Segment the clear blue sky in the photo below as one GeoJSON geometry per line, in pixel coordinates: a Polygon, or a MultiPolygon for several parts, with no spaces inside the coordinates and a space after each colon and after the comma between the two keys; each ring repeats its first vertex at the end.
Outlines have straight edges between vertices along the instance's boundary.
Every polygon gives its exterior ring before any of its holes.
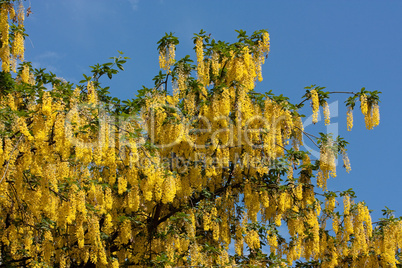
{"type": "MultiPolygon", "coordinates": [[[[125,66],[126,70],[111,81],[103,80],[110,85],[112,95],[125,99],[134,97],[135,92],[143,85],[152,87],[152,78],[158,71],[158,57],[156,42],[167,32],[174,32],[180,41],[176,54],[178,58],[189,54],[194,58],[192,36],[203,29],[219,40],[235,41],[236,36],[235,29],[242,29],[250,32],[261,29],[267,29],[271,37],[271,51],[263,69],[264,81],[256,86],[259,93],[272,89],[274,93],[287,95],[296,103],[304,93],[304,87],[313,84],[327,87],[329,91],[357,91],[364,87],[369,90],[382,90],[380,110],[381,121],[378,127],[370,131],[366,130],[359,109],[355,111],[355,125],[352,132],[346,132],[346,110],[343,103],[347,95],[333,95],[334,107],[339,107],[338,116],[332,119],[341,135],[350,143],[348,151],[353,170],[347,175],[339,165],[337,178],[329,180],[329,190],[345,190],[352,187],[360,200],[366,200],[370,209],[374,209],[373,220],[380,216],[380,210],[386,206],[397,210],[396,216],[402,215],[400,163],[402,120],[397,109],[401,107],[402,91],[402,1],[393,0],[381,1],[349,1],[343,0],[331,1],[313,0],[295,1],[253,0],[249,1],[175,0],[36,0],[31,2],[33,14],[26,20],[26,29],[30,36],[26,43],[26,60],[31,61],[35,67],[46,68],[69,81],[78,82],[82,77],[82,73],[90,74],[89,65],[106,62],[109,57],[117,55],[117,49],[122,51],[132,59],[125,66]]],[[[306,131],[313,133],[322,129],[311,125],[306,127],[306,131]]]]}

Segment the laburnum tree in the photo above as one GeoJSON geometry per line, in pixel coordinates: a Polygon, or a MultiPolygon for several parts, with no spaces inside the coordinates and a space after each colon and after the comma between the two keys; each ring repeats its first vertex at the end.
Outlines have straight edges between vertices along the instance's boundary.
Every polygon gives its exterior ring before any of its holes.
{"type": "MultiPolygon", "coordinates": [[[[127,59],[121,53],[110,62],[91,66],[91,72],[76,86],[43,69],[34,69],[29,62],[24,61],[24,7],[21,1],[1,0],[0,5],[1,71],[0,82],[0,266],[37,267],[288,267],[395,267],[399,265],[402,236],[402,220],[393,216],[391,210],[384,210],[384,217],[373,223],[365,202],[354,202],[355,194],[351,189],[344,191],[327,191],[325,182],[331,177],[336,177],[336,158],[341,157],[348,172],[350,168],[345,139],[322,133],[315,135],[303,131],[301,108],[310,101],[315,124],[322,106],[326,125],[330,123],[328,98],[333,93],[315,85],[308,87],[299,104],[292,104],[287,97],[269,92],[263,94],[254,91],[257,82],[262,80],[262,66],[269,52],[270,44],[268,31],[257,31],[249,36],[243,31],[238,31],[238,42],[230,43],[213,40],[203,31],[194,36],[196,62],[187,57],[176,61],[175,53],[179,40],[171,34],[167,34],[158,43],[160,71],[154,78],[154,85],[140,89],[134,99],[122,101],[112,97],[101,83],[105,76],[111,78],[121,70],[127,59]],[[304,135],[320,149],[320,159],[310,160],[309,153],[301,149],[304,135]]],[[[347,128],[352,130],[354,105],[359,102],[368,130],[379,124],[379,91],[363,90],[356,92],[347,92],[347,128]]]]}

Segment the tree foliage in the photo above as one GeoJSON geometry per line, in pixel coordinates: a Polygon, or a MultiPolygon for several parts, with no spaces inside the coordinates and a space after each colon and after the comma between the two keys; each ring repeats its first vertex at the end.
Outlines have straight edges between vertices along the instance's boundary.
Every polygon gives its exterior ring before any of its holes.
{"type": "MultiPolygon", "coordinates": [[[[158,43],[160,70],[153,80],[155,85],[139,89],[136,98],[122,101],[109,95],[109,88],[101,85],[105,76],[111,79],[122,70],[127,58],[121,52],[109,62],[91,66],[91,72],[76,86],[43,69],[34,69],[23,57],[24,13],[22,2],[2,0],[0,4],[1,61],[0,90],[0,264],[5,266],[54,267],[208,267],[261,267],[265,266],[328,267],[354,266],[397,267],[402,241],[402,224],[389,208],[384,209],[384,218],[374,223],[364,202],[354,203],[355,193],[351,190],[333,192],[326,189],[326,180],[336,176],[336,159],[341,155],[346,171],[351,170],[346,151],[347,142],[343,138],[321,133],[317,136],[304,131],[301,110],[306,102],[311,102],[314,124],[322,106],[326,124],[330,123],[328,99],[332,93],[316,85],[308,86],[300,104],[292,104],[287,97],[269,92],[263,94],[254,91],[257,82],[262,80],[262,66],[269,52],[269,34],[263,29],[250,35],[239,29],[237,43],[228,43],[211,39],[204,30],[194,36],[196,62],[188,56],[175,60],[175,51],[179,41],[172,33],[166,34],[158,43]],[[320,159],[311,161],[308,152],[301,150],[304,135],[320,149],[320,159]],[[17,69],[16,60],[22,61],[17,69]]],[[[379,124],[379,91],[363,90],[356,92],[342,92],[351,96],[346,100],[348,131],[353,127],[353,110],[359,101],[368,130],[379,124]]]]}

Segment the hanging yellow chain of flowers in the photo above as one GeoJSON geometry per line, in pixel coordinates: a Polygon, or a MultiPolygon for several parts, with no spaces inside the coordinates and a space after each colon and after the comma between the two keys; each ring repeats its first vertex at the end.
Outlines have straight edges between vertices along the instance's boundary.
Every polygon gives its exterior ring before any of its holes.
{"type": "Polygon", "coordinates": [[[10,69],[15,72],[16,70],[16,63],[17,59],[24,61],[24,39],[23,34],[25,14],[24,7],[22,1],[17,2],[18,5],[16,9],[14,4],[8,2],[2,3],[0,9],[0,41],[2,45],[0,49],[0,57],[2,64],[2,71],[6,72],[10,72],[10,69]],[[10,26],[9,21],[16,21],[18,30],[14,32],[13,42],[10,42],[10,26]]]}

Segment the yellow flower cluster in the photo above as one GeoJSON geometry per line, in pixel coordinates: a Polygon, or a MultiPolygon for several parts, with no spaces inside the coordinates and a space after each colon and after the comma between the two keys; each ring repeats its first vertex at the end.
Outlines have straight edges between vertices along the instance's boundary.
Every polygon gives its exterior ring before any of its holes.
{"type": "Polygon", "coordinates": [[[267,53],[269,52],[270,48],[270,39],[269,34],[270,33],[266,32],[264,33],[263,34],[263,41],[260,46],[262,52],[267,53]]]}
{"type": "Polygon", "coordinates": [[[27,139],[31,141],[32,139],[33,141],[33,136],[31,135],[23,118],[19,117],[17,120],[18,127],[22,134],[26,137],[27,137],[27,139]]]}
{"type": "Polygon", "coordinates": [[[330,111],[329,106],[327,102],[324,102],[323,107],[323,111],[325,123],[325,125],[329,125],[330,123],[330,111]]]}
{"type": "Polygon", "coordinates": [[[6,72],[10,72],[10,67],[14,73],[16,70],[16,65],[17,59],[24,61],[24,38],[21,30],[24,26],[24,7],[21,0],[18,7],[17,15],[12,4],[7,2],[0,4],[0,39],[2,46],[0,49],[0,59],[2,63],[2,71],[6,72]],[[19,29],[14,32],[13,42],[10,45],[10,26],[9,19],[11,20],[18,21],[18,27],[19,29]]]}
{"type": "Polygon", "coordinates": [[[211,65],[212,73],[215,77],[219,76],[220,69],[221,67],[219,61],[219,54],[216,52],[215,51],[212,55],[211,60],[211,65]]]}
{"type": "Polygon", "coordinates": [[[249,230],[246,235],[244,241],[245,239],[246,244],[252,249],[259,249],[260,247],[260,239],[258,233],[254,230],[249,230]]]}
{"type": "Polygon", "coordinates": [[[96,89],[95,89],[92,81],[90,81],[87,83],[87,87],[88,103],[91,104],[96,104],[98,103],[98,99],[96,89]]]}
{"type": "Polygon", "coordinates": [[[5,72],[9,72],[10,68],[10,59],[9,38],[9,33],[8,12],[8,8],[3,5],[8,5],[6,4],[1,4],[0,9],[1,7],[0,14],[0,32],[1,36],[0,40],[2,44],[2,46],[0,49],[0,58],[2,62],[2,70],[5,72]]]}
{"type": "Polygon", "coordinates": [[[367,96],[365,94],[361,94],[360,98],[361,106],[361,110],[362,114],[365,116],[365,122],[366,128],[370,130],[379,125],[380,117],[379,110],[379,106],[377,102],[373,103],[374,102],[368,102],[367,96]]]}
{"type": "Polygon", "coordinates": [[[21,74],[21,81],[24,83],[30,83],[30,70],[29,66],[25,65],[24,64],[21,74]]]}
{"type": "Polygon", "coordinates": [[[278,246],[278,243],[276,234],[274,233],[270,230],[267,233],[267,237],[268,243],[270,247],[271,252],[275,253],[278,246]]]}
{"type": "Polygon", "coordinates": [[[367,114],[368,110],[367,96],[364,94],[363,93],[360,97],[361,109],[362,114],[365,115],[367,114]]]}
{"type": "MultiPolygon", "coordinates": [[[[201,38],[197,38],[196,43],[195,52],[196,50],[197,64],[197,73],[199,81],[205,86],[209,85],[209,65],[205,62],[204,61],[204,51],[203,38],[199,37],[201,38]]],[[[213,63],[216,64],[216,63],[217,62],[213,63]]]]}
{"type": "MultiPolygon", "coordinates": [[[[177,79],[173,85],[173,96],[171,100],[172,101],[168,101],[170,105],[176,105],[181,97],[185,95],[186,87],[186,80],[188,76],[184,71],[183,68],[183,64],[180,64],[177,69],[177,79]]],[[[168,99],[171,96],[167,96],[168,99]]]]}
{"type": "Polygon", "coordinates": [[[258,53],[256,53],[255,58],[254,58],[258,80],[260,83],[263,79],[262,74],[262,66],[265,62],[265,58],[268,53],[269,53],[270,47],[270,38],[268,32],[264,32],[262,37],[262,41],[259,42],[258,47],[258,53]]]}
{"type": "Polygon", "coordinates": [[[370,130],[379,125],[380,118],[379,109],[379,105],[377,104],[372,104],[374,105],[370,105],[366,114],[365,115],[365,122],[366,128],[370,130]]]}
{"type": "Polygon", "coordinates": [[[346,149],[343,148],[342,151],[342,155],[343,165],[348,173],[350,172],[351,168],[350,162],[348,156],[346,152],[346,149]]]}
{"type": "Polygon", "coordinates": [[[16,105],[14,96],[12,94],[8,94],[7,97],[7,102],[8,106],[12,111],[16,111],[17,110],[17,106],[16,105]]]}
{"type": "Polygon", "coordinates": [[[334,178],[335,176],[336,178],[336,158],[334,150],[332,147],[333,146],[333,142],[332,140],[328,140],[328,141],[322,144],[320,150],[320,170],[318,171],[317,178],[317,184],[320,188],[326,189],[326,183],[330,176],[334,178]]]}
{"type": "Polygon", "coordinates": [[[24,38],[21,32],[16,32],[15,34],[14,41],[11,52],[14,57],[20,59],[22,62],[24,59],[24,38]]]}
{"type": "MultiPolygon", "coordinates": [[[[313,119],[312,120],[313,124],[317,123],[318,121],[319,103],[319,99],[317,91],[313,89],[313,90],[310,91],[312,104],[313,115],[313,119]]],[[[328,113],[328,121],[329,119],[329,111],[328,113]]]]}
{"type": "MultiPolygon", "coordinates": [[[[19,1],[19,4],[17,12],[17,18],[20,25],[23,25],[25,18],[25,9],[22,1],[19,1]]],[[[13,18],[15,15],[12,17],[13,18]]]]}

